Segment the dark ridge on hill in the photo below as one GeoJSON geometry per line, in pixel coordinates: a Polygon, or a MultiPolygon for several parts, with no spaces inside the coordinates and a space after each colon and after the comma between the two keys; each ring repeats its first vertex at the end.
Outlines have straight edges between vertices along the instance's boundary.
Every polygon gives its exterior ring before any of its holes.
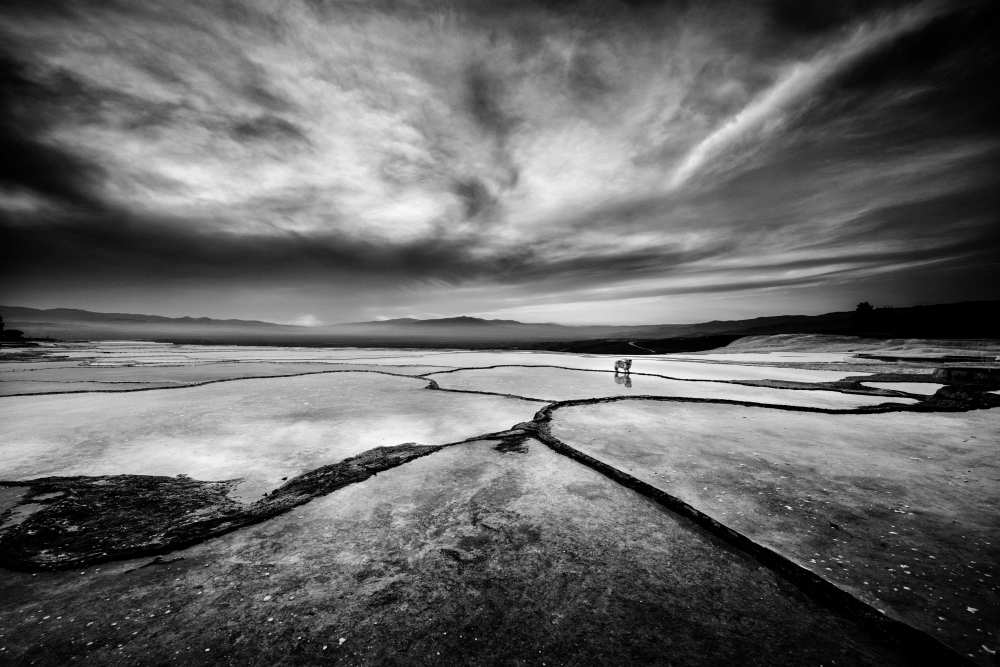
{"type": "Polygon", "coordinates": [[[670,354],[711,350],[725,346],[742,337],[737,335],[712,335],[706,336],[665,338],[659,339],[599,340],[574,341],[567,343],[552,343],[542,349],[552,351],[588,354],[617,354],[625,356],[637,356],[649,354],[670,354]]]}

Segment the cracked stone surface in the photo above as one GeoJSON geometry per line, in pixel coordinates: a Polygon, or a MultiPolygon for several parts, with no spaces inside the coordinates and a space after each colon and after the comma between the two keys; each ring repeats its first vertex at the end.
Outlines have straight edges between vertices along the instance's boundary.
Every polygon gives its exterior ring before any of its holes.
{"type": "Polygon", "coordinates": [[[1000,438],[1000,410],[981,410],[959,413],[898,413],[863,415],[828,415],[739,406],[643,401],[568,406],[554,410],[550,432],[558,439],[683,500],[725,524],[793,558],[798,563],[848,589],[865,600],[974,653],[1000,623],[1000,520],[1000,460],[995,447],[1000,438]]]}
{"type": "Polygon", "coordinates": [[[176,476],[181,473],[200,480],[243,479],[236,491],[241,499],[250,500],[280,485],[282,480],[379,446],[403,443],[441,444],[504,429],[533,415],[540,403],[507,398],[428,391],[426,379],[356,372],[214,383],[198,387],[125,393],[7,397],[0,401],[0,467],[6,480],[22,480],[48,476],[112,475],[121,474],[176,476]]]}
{"type": "Polygon", "coordinates": [[[443,388],[513,394],[531,398],[558,401],[604,396],[630,396],[653,395],[716,399],[779,404],[831,409],[847,409],[891,403],[900,404],[915,404],[917,400],[899,397],[867,395],[821,390],[798,390],[751,386],[721,382],[686,381],[633,373],[627,376],[604,372],[592,372],[554,368],[501,367],[488,369],[474,369],[430,374],[432,378],[443,388]]]}
{"type": "MultiPolygon", "coordinates": [[[[506,364],[564,367],[595,370],[611,370],[617,355],[571,354],[531,351],[474,351],[418,349],[340,348],[294,348],[174,345],[150,343],[103,343],[59,347],[58,354],[66,358],[77,359],[92,365],[109,366],[200,364],[219,362],[298,364],[329,364],[360,363],[383,366],[404,366],[423,365],[454,368],[477,367],[506,364]]],[[[700,360],[694,355],[642,355],[636,357],[633,370],[686,379],[731,380],[773,380],[795,382],[833,382],[858,372],[801,367],[802,360],[776,356],[767,364],[720,363],[718,359],[700,360]]]]}
{"type": "Polygon", "coordinates": [[[0,583],[0,662],[227,662],[256,664],[338,662],[671,662],[679,664],[896,664],[937,656],[939,661],[990,664],[996,645],[997,488],[998,386],[934,385],[932,351],[961,352],[939,342],[893,341],[890,350],[925,353],[914,362],[879,354],[881,344],[836,342],[774,337],[709,353],[635,356],[631,385],[607,372],[616,356],[545,352],[205,346],[120,342],[51,345],[37,356],[0,363],[0,495],[0,559],[9,567],[0,583]],[[707,521],[675,508],[685,501],[707,521]]]}
{"type": "Polygon", "coordinates": [[[128,561],[79,572],[12,574],[0,580],[0,625],[5,629],[6,656],[25,663],[61,664],[76,656],[93,664],[113,662],[262,663],[427,664],[563,664],[679,661],[688,664],[906,664],[900,648],[816,604],[768,571],[619,485],[529,440],[519,452],[499,451],[492,441],[458,446],[419,459],[312,502],[280,517],[173,554],[150,568],[147,561],[128,561]]]}
{"type": "Polygon", "coordinates": [[[208,482],[182,477],[123,475],[97,477],[51,477],[21,483],[10,488],[27,490],[19,507],[32,509],[5,522],[0,538],[0,565],[29,570],[64,569],[124,558],[167,552],[277,516],[310,500],[440,449],[440,446],[406,444],[393,447],[380,447],[298,476],[253,503],[239,503],[229,496],[237,482],[208,482]]]}

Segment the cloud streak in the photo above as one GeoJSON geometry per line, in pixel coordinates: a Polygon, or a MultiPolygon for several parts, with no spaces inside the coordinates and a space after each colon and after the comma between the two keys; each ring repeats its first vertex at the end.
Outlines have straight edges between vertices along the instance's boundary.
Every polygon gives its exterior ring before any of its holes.
{"type": "Polygon", "coordinates": [[[926,24],[935,15],[928,5],[898,11],[887,17],[859,25],[843,40],[822,50],[809,60],[786,66],[775,82],[690,149],[670,175],[669,188],[677,190],[713,160],[720,159],[741,143],[760,143],[783,125],[784,117],[794,105],[806,102],[808,97],[853,63],[902,35],[926,24]]]}
{"type": "Polygon", "coordinates": [[[0,224],[3,302],[123,310],[137,292],[148,310],[291,321],[306,312],[325,322],[369,319],[376,314],[495,312],[528,304],[600,303],[600,308],[559,306],[562,318],[621,317],[614,300],[663,298],[634,312],[635,321],[722,317],[696,295],[712,295],[713,308],[739,307],[753,289],[763,311],[802,307],[831,310],[852,300],[911,301],[921,296],[918,262],[957,262],[957,247],[980,247],[939,291],[951,299],[964,298],[996,248],[996,120],[1000,106],[981,54],[993,48],[989,29],[1000,10],[985,2],[952,7],[894,2],[870,12],[822,3],[705,4],[512,2],[316,3],[247,1],[236,9],[224,3],[72,2],[40,8],[26,2],[0,5],[0,149],[0,224]],[[870,277],[880,261],[895,272],[892,280],[870,277]]]}

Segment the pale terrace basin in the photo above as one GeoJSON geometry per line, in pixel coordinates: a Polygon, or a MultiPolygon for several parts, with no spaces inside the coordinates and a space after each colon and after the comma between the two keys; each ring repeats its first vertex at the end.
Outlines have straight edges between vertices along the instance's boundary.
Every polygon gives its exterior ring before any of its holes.
{"type": "Polygon", "coordinates": [[[637,400],[563,407],[553,412],[552,433],[565,443],[677,497],[721,522],[772,548],[881,608],[975,655],[986,636],[976,628],[995,628],[1000,620],[1000,571],[997,567],[1000,527],[1000,462],[995,445],[1000,441],[1000,409],[950,413],[823,414],[756,407],[637,400]]]}
{"type": "Polygon", "coordinates": [[[426,380],[369,373],[338,373],[225,382],[198,387],[125,393],[8,397],[0,400],[0,466],[5,480],[17,480],[56,475],[108,475],[112,474],[185,475],[202,480],[246,479],[240,494],[250,498],[278,485],[284,479],[376,447],[410,442],[440,444],[504,429],[530,418],[542,404],[507,398],[428,391],[426,380]]]}
{"type": "Polygon", "coordinates": [[[855,394],[826,390],[797,390],[750,386],[720,382],[692,381],[670,379],[633,373],[628,377],[607,372],[594,372],[553,368],[501,367],[429,374],[442,388],[501,393],[552,401],[572,400],[592,397],[649,395],[712,399],[832,409],[851,409],[888,403],[901,404],[915,404],[915,399],[855,394]]]}

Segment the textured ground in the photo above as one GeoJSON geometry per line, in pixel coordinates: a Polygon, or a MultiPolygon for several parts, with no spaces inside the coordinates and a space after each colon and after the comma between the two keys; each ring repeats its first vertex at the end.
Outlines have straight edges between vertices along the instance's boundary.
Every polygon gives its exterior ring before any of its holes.
{"type": "Polygon", "coordinates": [[[919,624],[928,631],[977,643],[992,641],[991,631],[1000,626],[1000,542],[995,538],[1000,532],[1000,458],[995,450],[1000,429],[1000,409],[958,413],[833,415],[733,406],[720,415],[714,405],[631,401],[566,407],[555,411],[551,433],[562,441],[660,488],[862,597],[872,605],[919,624]]]}
{"type": "MultiPolygon", "coordinates": [[[[818,389],[800,390],[745,385],[727,381],[705,381],[679,380],[634,372],[627,376],[604,370],[596,371],[574,370],[544,367],[500,367],[496,368],[437,372],[429,375],[443,388],[519,395],[549,401],[561,401],[603,396],[642,396],[646,395],[702,398],[801,406],[830,409],[847,409],[885,404],[913,404],[915,399],[892,396],[858,394],[818,389]]],[[[649,365],[640,360],[634,366],[645,368],[649,365]]]]}
{"type": "Polygon", "coordinates": [[[171,555],[180,561],[136,570],[143,562],[127,562],[96,570],[5,576],[1,585],[6,652],[21,661],[160,662],[309,663],[323,658],[346,663],[490,663],[496,661],[564,664],[679,661],[691,664],[800,664],[833,661],[842,664],[895,664],[905,660],[895,648],[854,623],[811,602],[773,574],[600,475],[529,441],[515,452],[497,452],[489,442],[453,448],[347,488],[266,523],[171,555]]]}
{"type": "Polygon", "coordinates": [[[382,445],[404,443],[441,444],[499,430],[529,419],[543,404],[519,399],[427,391],[427,380],[365,372],[336,373],[222,382],[191,388],[135,392],[6,397],[0,404],[0,468],[8,479],[28,479],[47,476],[134,474],[159,475],[184,475],[203,480],[244,479],[238,490],[249,499],[280,485],[282,480],[382,445]]]}
{"type": "Polygon", "coordinates": [[[886,664],[969,659],[991,665],[996,647],[1000,469],[994,447],[1000,436],[998,386],[952,387],[933,382],[934,353],[960,354],[963,349],[937,342],[892,341],[893,354],[922,353],[916,362],[857,357],[880,351],[875,343],[775,337],[702,354],[636,357],[628,381],[610,372],[615,357],[531,352],[225,347],[120,342],[47,346],[38,357],[0,363],[0,510],[0,560],[11,567],[0,580],[0,662],[57,664],[154,662],[311,663],[323,658],[346,663],[471,663],[886,664]]]}

